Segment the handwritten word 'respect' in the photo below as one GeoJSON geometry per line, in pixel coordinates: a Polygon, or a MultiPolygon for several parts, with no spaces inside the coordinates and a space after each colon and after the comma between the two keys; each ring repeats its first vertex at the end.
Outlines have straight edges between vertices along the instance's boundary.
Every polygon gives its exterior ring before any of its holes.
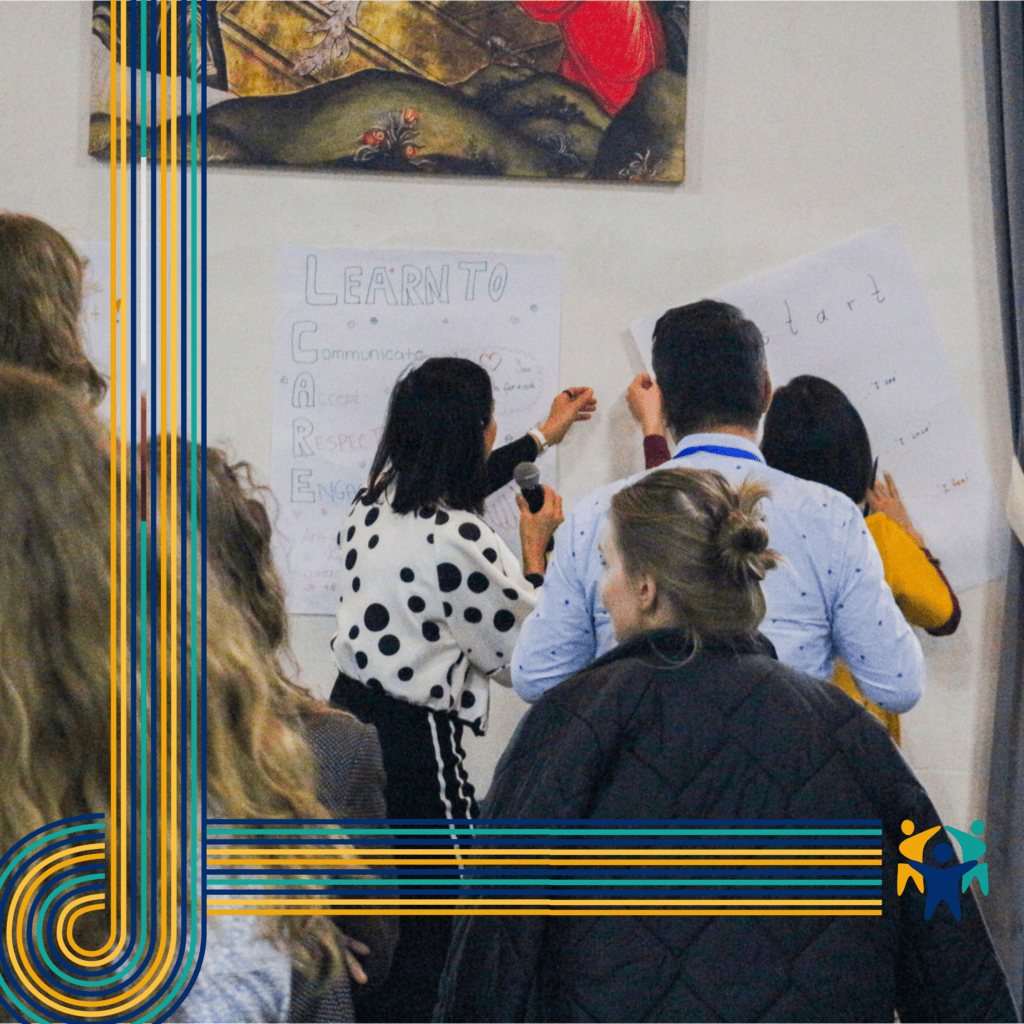
{"type": "Polygon", "coordinates": [[[369,430],[352,433],[336,433],[326,434],[318,433],[313,423],[304,417],[296,417],[292,423],[292,457],[300,458],[312,456],[318,453],[370,453],[375,452],[384,428],[380,426],[369,430]]]}
{"type": "MultiPolygon", "coordinates": [[[[321,290],[317,257],[311,254],[306,259],[305,301],[309,305],[337,305],[340,296],[344,305],[376,305],[379,300],[390,306],[449,304],[451,300],[450,284],[451,264],[426,265],[406,264],[391,267],[380,265],[370,268],[359,265],[343,267],[340,292],[321,290]]],[[[484,294],[494,302],[500,301],[508,283],[508,269],[504,263],[489,264],[487,260],[466,260],[457,262],[456,271],[461,278],[461,290],[456,294],[471,303],[484,294]]]]}
{"type": "MultiPolygon", "coordinates": [[[[884,303],[887,299],[882,293],[875,279],[871,274],[867,274],[873,289],[868,297],[855,295],[845,300],[845,311],[842,302],[837,306],[827,310],[823,305],[808,319],[804,319],[799,311],[795,315],[788,299],[783,299],[782,303],[786,312],[786,323],[790,336],[800,335],[800,328],[806,323],[813,321],[820,325],[827,323],[832,317],[842,313],[848,315],[854,312],[854,305],[863,302],[870,302],[873,297],[876,304],[884,303]]],[[[769,335],[763,333],[764,344],[769,344],[770,339],[769,335]]]]}

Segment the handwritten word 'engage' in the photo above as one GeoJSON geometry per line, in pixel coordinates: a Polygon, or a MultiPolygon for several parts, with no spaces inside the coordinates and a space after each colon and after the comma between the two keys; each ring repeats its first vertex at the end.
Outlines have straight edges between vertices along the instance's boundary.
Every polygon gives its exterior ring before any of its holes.
{"type": "Polygon", "coordinates": [[[358,490],[357,484],[342,480],[332,480],[314,483],[311,478],[314,473],[311,469],[292,468],[291,473],[291,484],[290,503],[305,503],[328,502],[334,504],[348,505],[352,503],[358,490]]]}
{"type": "MultiPolygon", "coordinates": [[[[389,306],[450,304],[451,264],[445,263],[433,267],[406,263],[398,267],[376,266],[370,268],[359,266],[347,266],[342,271],[341,293],[343,303],[347,305],[375,305],[380,297],[389,306]]],[[[472,302],[484,291],[493,302],[500,302],[508,282],[508,269],[504,263],[489,264],[487,260],[467,260],[457,262],[457,272],[462,275],[462,295],[466,302],[472,302]]],[[[317,256],[309,254],[306,259],[305,299],[308,305],[338,305],[338,292],[320,290],[317,256]]]]}

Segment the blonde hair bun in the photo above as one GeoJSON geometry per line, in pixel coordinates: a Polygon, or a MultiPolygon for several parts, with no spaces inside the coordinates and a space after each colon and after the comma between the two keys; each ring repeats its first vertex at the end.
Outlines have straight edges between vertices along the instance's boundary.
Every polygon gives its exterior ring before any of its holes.
{"type": "Polygon", "coordinates": [[[656,470],[613,496],[609,514],[616,544],[628,575],[647,574],[676,610],[679,628],[689,631],[697,647],[703,638],[731,637],[753,633],[767,610],[760,583],[782,557],[768,547],[769,536],[757,504],[770,493],[751,476],[735,487],[715,470],[681,467],[656,470]]]}
{"type": "Polygon", "coordinates": [[[769,535],[756,505],[762,496],[759,488],[744,484],[736,495],[736,507],[726,515],[719,530],[717,539],[718,553],[730,578],[742,584],[763,580],[769,570],[776,566],[775,552],[768,552],[769,535]]]}

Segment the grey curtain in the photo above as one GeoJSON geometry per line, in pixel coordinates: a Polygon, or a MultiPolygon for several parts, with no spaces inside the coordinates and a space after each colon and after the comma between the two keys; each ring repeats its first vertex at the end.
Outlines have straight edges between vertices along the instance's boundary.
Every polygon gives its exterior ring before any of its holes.
{"type": "MultiPolygon", "coordinates": [[[[1024,457],[1024,198],[1024,3],[1016,2],[982,2],[981,7],[995,226],[1002,321],[1005,341],[1012,433],[1018,459],[1024,457]]],[[[996,697],[985,839],[989,839],[990,895],[983,906],[1019,1007],[1024,993],[1024,548],[1014,539],[1008,569],[1004,632],[996,697]]]]}

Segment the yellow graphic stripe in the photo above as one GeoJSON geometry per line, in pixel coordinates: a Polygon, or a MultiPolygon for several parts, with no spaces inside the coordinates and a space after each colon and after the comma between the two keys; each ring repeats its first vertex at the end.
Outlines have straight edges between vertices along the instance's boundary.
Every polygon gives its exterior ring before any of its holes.
{"type": "MultiPolygon", "coordinates": [[[[130,557],[128,514],[131,471],[128,451],[130,382],[127,353],[130,342],[128,210],[128,25],[126,0],[116,0],[111,6],[111,93],[110,194],[111,294],[110,569],[110,717],[111,745],[109,830],[107,842],[69,846],[28,866],[13,895],[4,927],[11,965],[28,997],[55,1011],[56,1018],[92,1020],[123,1016],[162,988],[176,958],[178,923],[171,900],[179,870],[177,851],[177,777],[179,728],[177,698],[177,552],[175,544],[178,483],[176,462],[177,384],[177,244],[172,232],[169,261],[165,259],[161,274],[159,333],[162,378],[161,409],[163,471],[161,481],[162,544],[161,549],[161,676],[164,706],[160,768],[161,869],[159,930],[156,952],[141,976],[125,989],[107,997],[92,992],[79,999],[56,989],[39,975],[26,947],[35,937],[28,917],[34,900],[54,875],[79,865],[106,863],[109,867],[107,896],[95,892],[67,899],[57,915],[56,942],[69,962],[93,969],[112,962],[121,954],[129,936],[129,723],[128,712],[135,673],[129,659],[129,587],[130,557]],[[73,938],[73,925],[83,914],[102,909],[110,897],[110,934],[101,949],[85,950],[73,938]],[[167,434],[171,433],[170,480],[168,470],[167,434]],[[168,397],[168,353],[171,360],[171,393],[168,397]],[[172,607],[168,624],[168,595],[172,607]]],[[[177,16],[167,18],[176,0],[161,0],[161,95],[160,228],[161,252],[168,253],[168,204],[173,228],[178,208],[177,180],[167,172],[177,159],[177,132],[168,147],[168,119],[176,119],[176,92],[171,88],[169,110],[165,112],[169,80],[177,78],[177,16]]]]}
{"type": "MultiPolygon", "coordinates": [[[[379,916],[449,916],[453,914],[468,916],[726,916],[882,916],[882,907],[865,909],[845,908],[790,908],[776,909],[747,907],[739,909],[709,907],[678,909],[662,905],[627,905],[620,909],[608,906],[590,907],[569,906],[553,908],[532,906],[528,907],[503,907],[499,910],[481,908],[478,904],[464,904],[450,903],[439,909],[418,906],[413,909],[374,908],[372,914],[379,916]]],[[[321,907],[298,909],[270,909],[266,907],[231,910],[209,908],[207,914],[222,916],[241,914],[248,915],[258,913],[264,916],[303,916],[315,909],[316,913],[325,916],[339,916],[353,913],[352,908],[326,909],[321,907]]]]}
{"type": "Polygon", "coordinates": [[[333,858],[323,855],[293,856],[280,860],[262,858],[231,858],[220,855],[208,856],[208,866],[248,866],[269,868],[290,866],[299,867],[339,867],[339,861],[357,866],[510,866],[591,866],[642,867],[665,865],[680,867],[721,866],[745,866],[762,867],[785,866],[853,866],[862,867],[881,866],[881,859],[827,859],[801,860],[780,858],[770,859],[703,859],[615,860],[593,859],[584,860],[540,858],[495,859],[469,856],[455,857],[427,857],[403,859],[377,858],[370,855],[357,856],[340,854],[333,858]]]}
{"type": "MultiPolygon", "coordinates": [[[[676,858],[708,855],[721,856],[747,855],[773,857],[788,855],[823,856],[881,857],[882,849],[817,849],[811,850],[789,849],[689,849],[681,850],[663,849],[654,851],[597,849],[590,853],[576,849],[519,848],[491,848],[463,850],[458,853],[461,858],[504,855],[542,857],[553,859],[601,857],[627,857],[643,863],[657,863],[656,858],[676,858]]],[[[267,857],[279,856],[296,857],[320,855],[312,853],[309,846],[296,848],[274,847],[219,847],[208,846],[208,854],[229,857],[242,856],[267,857]]],[[[322,855],[347,858],[423,856],[424,848],[406,847],[393,849],[376,847],[341,847],[322,851],[322,855]]],[[[445,856],[445,850],[431,850],[430,856],[445,856]]],[[[454,860],[457,852],[453,850],[450,854],[454,860]]]]}

